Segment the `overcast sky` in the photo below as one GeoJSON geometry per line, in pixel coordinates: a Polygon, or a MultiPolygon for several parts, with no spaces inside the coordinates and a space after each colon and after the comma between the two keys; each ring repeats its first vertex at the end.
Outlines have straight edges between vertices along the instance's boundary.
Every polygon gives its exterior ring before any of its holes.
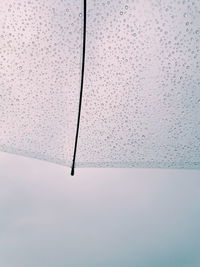
{"type": "Polygon", "coordinates": [[[0,156],[0,267],[113,267],[133,267],[181,267],[185,266],[196,267],[200,266],[200,172],[189,170],[115,169],[77,169],[73,179],[69,174],[69,168],[46,162],[3,153],[0,156]]]}

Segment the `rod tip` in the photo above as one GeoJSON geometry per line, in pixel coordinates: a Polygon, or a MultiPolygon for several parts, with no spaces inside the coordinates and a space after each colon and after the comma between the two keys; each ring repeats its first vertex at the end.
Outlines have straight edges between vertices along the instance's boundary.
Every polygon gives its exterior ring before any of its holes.
{"type": "Polygon", "coordinates": [[[71,171],[71,176],[74,176],[74,168],[72,168],[71,171]]]}

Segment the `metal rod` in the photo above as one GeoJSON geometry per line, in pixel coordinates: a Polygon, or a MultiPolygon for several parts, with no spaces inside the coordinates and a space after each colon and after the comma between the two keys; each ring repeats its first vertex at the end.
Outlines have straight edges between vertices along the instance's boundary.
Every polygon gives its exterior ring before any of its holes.
{"type": "Polygon", "coordinates": [[[83,10],[84,8],[83,17],[84,22],[83,29],[83,43],[82,48],[83,46],[82,53],[82,61],[81,78],[81,85],[80,89],[79,106],[78,113],[77,124],[75,140],[74,151],[72,165],[71,170],[71,174],[73,177],[74,173],[75,165],[77,149],[78,140],[80,124],[81,111],[82,103],[83,88],[84,80],[85,61],[86,40],[86,24],[87,6],[87,0],[83,0],[84,4],[83,10]]]}

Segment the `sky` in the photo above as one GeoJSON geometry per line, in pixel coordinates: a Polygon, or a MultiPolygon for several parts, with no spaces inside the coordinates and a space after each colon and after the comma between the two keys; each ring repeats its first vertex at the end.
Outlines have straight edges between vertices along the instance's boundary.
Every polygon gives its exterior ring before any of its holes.
{"type": "Polygon", "coordinates": [[[77,169],[74,177],[70,176],[70,168],[47,162],[10,154],[0,153],[0,266],[5,267],[110,267],[161,267],[200,267],[200,172],[196,170],[139,169],[108,169],[104,168],[88,169],[77,169]]]}

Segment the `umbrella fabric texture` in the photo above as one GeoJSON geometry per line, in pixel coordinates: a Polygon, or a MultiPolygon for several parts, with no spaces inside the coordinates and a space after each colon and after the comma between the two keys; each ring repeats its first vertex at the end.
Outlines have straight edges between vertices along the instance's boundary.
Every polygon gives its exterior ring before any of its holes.
{"type": "MultiPolygon", "coordinates": [[[[76,167],[129,167],[200,168],[200,2],[161,0],[125,0],[117,1],[87,0],[87,22],[85,70],[80,128],[76,160],[76,167]]],[[[64,165],[71,166],[73,155],[80,92],[83,34],[83,1],[79,0],[7,0],[0,2],[0,132],[0,150],[45,160],[64,165]]]]}

